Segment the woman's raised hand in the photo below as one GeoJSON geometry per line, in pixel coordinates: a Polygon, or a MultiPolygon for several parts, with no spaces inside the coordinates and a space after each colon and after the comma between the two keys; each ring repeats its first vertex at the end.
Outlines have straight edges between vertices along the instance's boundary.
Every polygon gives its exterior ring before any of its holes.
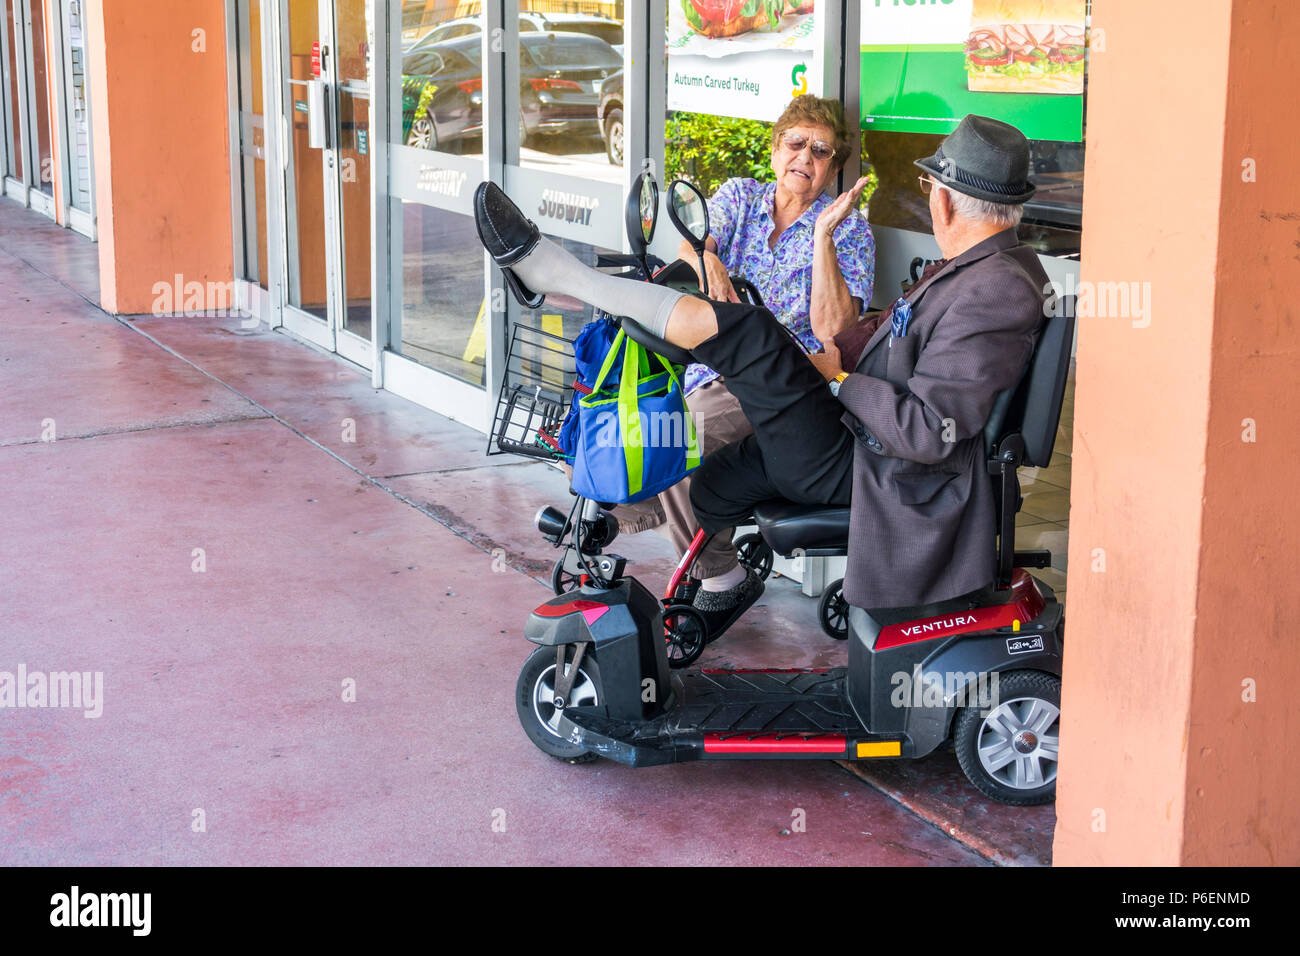
{"type": "Polygon", "coordinates": [[[815,226],[815,235],[819,237],[831,237],[839,226],[855,208],[863,190],[868,182],[868,178],[864,176],[859,179],[852,188],[838,197],[818,216],[815,226]]]}

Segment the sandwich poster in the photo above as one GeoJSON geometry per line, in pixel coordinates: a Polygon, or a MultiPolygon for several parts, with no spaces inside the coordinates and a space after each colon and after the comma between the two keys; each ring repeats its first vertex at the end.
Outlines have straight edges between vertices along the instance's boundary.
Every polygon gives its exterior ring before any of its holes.
{"type": "Polygon", "coordinates": [[[774,122],[794,95],[819,92],[817,63],[820,38],[815,21],[815,0],[668,0],[668,109],[774,122]]]}
{"type": "Polygon", "coordinates": [[[948,134],[967,112],[988,115],[1016,125],[1030,139],[1078,142],[1082,137],[1083,97],[1086,56],[1086,0],[863,0],[861,43],[861,100],[863,129],[948,134]]]}

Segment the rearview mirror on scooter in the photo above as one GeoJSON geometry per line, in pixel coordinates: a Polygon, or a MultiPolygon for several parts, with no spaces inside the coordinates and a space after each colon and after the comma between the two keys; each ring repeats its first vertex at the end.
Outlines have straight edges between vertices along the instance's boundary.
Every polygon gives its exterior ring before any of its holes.
{"type": "Polygon", "coordinates": [[[679,179],[673,181],[669,187],[668,214],[675,227],[688,241],[695,251],[699,261],[701,281],[701,291],[707,296],[709,292],[703,257],[706,241],[709,235],[709,224],[707,204],[702,193],[692,183],[679,179]]]}
{"type": "Polygon", "coordinates": [[[631,250],[640,263],[644,276],[649,279],[650,273],[646,257],[648,247],[653,238],[658,215],[659,193],[657,183],[651,174],[643,172],[634,180],[625,211],[625,226],[631,250]]]}

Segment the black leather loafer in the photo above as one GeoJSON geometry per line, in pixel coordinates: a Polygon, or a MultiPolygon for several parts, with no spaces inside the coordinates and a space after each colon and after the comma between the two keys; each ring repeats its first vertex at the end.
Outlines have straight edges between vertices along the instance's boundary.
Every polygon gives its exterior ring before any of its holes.
{"type": "Polygon", "coordinates": [[[509,266],[527,256],[540,240],[540,231],[497,186],[490,182],[483,182],[477,187],[474,197],[475,222],[480,240],[498,266],[502,268],[507,284],[524,308],[534,309],[543,305],[544,295],[531,292],[518,278],[509,266]]]}

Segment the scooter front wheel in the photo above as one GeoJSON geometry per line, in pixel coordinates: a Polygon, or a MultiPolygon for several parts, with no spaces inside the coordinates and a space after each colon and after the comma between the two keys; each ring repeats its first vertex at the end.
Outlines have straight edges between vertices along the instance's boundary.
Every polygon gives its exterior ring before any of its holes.
{"type": "Polygon", "coordinates": [[[570,572],[565,569],[563,557],[555,562],[552,570],[551,581],[552,590],[557,596],[579,588],[581,584],[581,580],[579,576],[570,572]]]}
{"type": "MultiPolygon", "coordinates": [[[[542,646],[535,649],[526,660],[517,680],[516,689],[516,712],[527,736],[542,751],[556,758],[572,763],[585,763],[597,759],[597,755],[589,752],[560,735],[561,710],[555,706],[555,681],[557,666],[557,652],[555,647],[542,646]]],[[[598,705],[602,695],[599,670],[595,657],[584,655],[565,706],[581,706],[598,705]]],[[[564,669],[566,674],[571,669],[574,652],[571,646],[566,648],[564,669]]]]}

